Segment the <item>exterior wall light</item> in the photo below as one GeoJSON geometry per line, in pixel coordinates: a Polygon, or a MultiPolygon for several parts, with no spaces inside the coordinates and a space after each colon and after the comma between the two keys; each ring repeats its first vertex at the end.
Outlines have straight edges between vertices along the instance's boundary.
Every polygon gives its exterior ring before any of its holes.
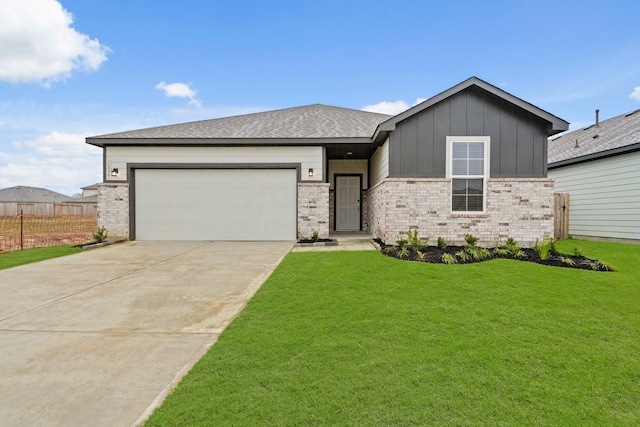
{"type": "Polygon", "coordinates": [[[308,171],[308,175],[309,177],[313,177],[314,176],[314,172],[313,168],[309,168],[308,171]]]}
{"type": "Polygon", "coordinates": [[[119,171],[118,168],[113,168],[110,173],[111,176],[114,177],[118,176],[119,175],[119,171]]]}

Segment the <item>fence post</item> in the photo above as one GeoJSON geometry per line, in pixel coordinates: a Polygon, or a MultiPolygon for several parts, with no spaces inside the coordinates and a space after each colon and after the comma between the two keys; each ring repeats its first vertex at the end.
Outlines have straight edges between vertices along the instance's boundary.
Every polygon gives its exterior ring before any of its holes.
{"type": "Polygon", "coordinates": [[[20,215],[20,249],[22,252],[23,248],[23,211],[21,208],[20,215]]]}

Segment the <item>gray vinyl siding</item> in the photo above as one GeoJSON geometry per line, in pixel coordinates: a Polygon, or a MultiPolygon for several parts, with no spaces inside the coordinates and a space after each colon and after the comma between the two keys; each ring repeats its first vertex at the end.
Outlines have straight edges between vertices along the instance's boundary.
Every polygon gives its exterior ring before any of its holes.
{"type": "Polygon", "coordinates": [[[570,193],[569,212],[569,233],[573,236],[582,236],[640,240],[640,152],[626,154],[549,170],[549,177],[555,178],[555,193],[570,193]]]}
{"type": "Polygon", "coordinates": [[[370,166],[370,186],[373,187],[387,177],[389,173],[389,159],[388,155],[389,151],[389,141],[387,140],[382,146],[377,149],[371,159],[370,166]]]}
{"type": "Polygon", "coordinates": [[[445,176],[446,162],[446,136],[491,136],[491,178],[539,178],[547,176],[547,164],[546,160],[548,131],[549,123],[479,88],[472,87],[456,94],[398,123],[395,130],[390,133],[390,177],[415,177],[440,178],[445,176]]]}

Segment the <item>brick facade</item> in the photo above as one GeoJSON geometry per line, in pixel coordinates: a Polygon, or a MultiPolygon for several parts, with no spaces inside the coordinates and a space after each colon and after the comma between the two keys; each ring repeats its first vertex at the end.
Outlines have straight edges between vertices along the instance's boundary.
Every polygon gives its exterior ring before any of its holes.
{"type": "Polygon", "coordinates": [[[503,244],[507,237],[512,236],[521,246],[532,246],[536,241],[553,235],[553,197],[554,185],[552,179],[538,178],[488,179],[487,212],[482,214],[451,213],[451,184],[449,179],[408,179],[388,178],[368,191],[368,230],[371,235],[391,244],[401,237],[405,237],[408,229],[417,228],[421,237],[430,239],[431,244],[435,244],[437,237],[441,236],[450,244],[464,244],[464,234],[469,233],[479,237],[478,245],[491,246],[503,244]]]}
{"type": "Polygon", "coordinates": [[[110,237],[120,237],[129,238],[129,183],[104,183],[98,185],[97,190],[98,208],[98,226],[104,226],[110,237]]]}
{"type": "Polygon", "coordinates": [[[334,232],[335,230],[335,190],[331,189],[329,191],[329,226],[330,232],[334,232]]]}
{"type": "Polygon", "coordinates": [[[298,238],[309,238],[316,229],[319,238],[328,238],[330,225],[329,214],[329,183],[298,183],[298,238]]]}

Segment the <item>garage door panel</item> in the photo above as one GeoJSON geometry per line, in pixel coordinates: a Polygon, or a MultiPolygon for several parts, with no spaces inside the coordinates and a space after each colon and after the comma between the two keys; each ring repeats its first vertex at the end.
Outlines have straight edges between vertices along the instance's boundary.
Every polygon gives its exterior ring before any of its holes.
{"type": "Polygon", "coordinates": [[[136,170],[135,206],[136,238],[140,240],[296,240],[296,211],[297,199],[296,170],[268,170],[254,169],[246,170],[228,169],[206,170],[136,170]]]}

